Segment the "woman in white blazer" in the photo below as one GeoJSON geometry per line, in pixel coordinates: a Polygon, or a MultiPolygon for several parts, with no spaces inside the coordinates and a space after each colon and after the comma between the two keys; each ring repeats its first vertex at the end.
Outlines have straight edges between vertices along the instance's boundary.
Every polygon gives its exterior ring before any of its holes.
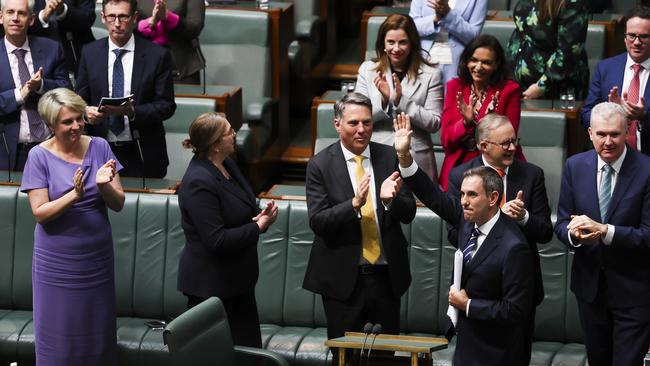
{"type": "Polygon", "coordinates": [[[430,54],[432,61],[439,61],[444,77],[444,84],[457,76],[459,59],[465,45],[480,34],[486,18],[488,1],[484,0],[412,0],[409,15],[413,18],[422,41],[421,45],[426,54],[430,54]]]}
{"type": "Polygon", "coordinates": [[[412,18],[406,15],[392,14],[380,26],[375,47],[378,57],[370,61],[366,61],[360,66],[355,91],[365,95],[371,99],[373,107],[372,115],[373,127],[372,141],[393,145],[393,131],[392,120],[398,113],[404,113],[410,116],[413,129],[412,144],[413,155],[417,163],[432,179],[436,180],[437,172],[431,135],[439,130],[441,123],[441,114],[443,103],[443,93],[442,74],[440,70],[423,59],[419,36],[412,18]]]}

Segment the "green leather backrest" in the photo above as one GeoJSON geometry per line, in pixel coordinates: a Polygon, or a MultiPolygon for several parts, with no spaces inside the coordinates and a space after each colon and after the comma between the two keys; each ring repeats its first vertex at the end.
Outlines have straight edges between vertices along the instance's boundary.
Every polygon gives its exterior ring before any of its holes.
{"type": "Polygon", "coordinates": [[[515,28],[515,25],[513,21],[504,21],[486,20],[482,29],[481,34],[488,34],[494,36],[499,42],[504,49],[506,48],[509,40],[515,28]]]}
{"type": "Polygon", "coordinates": [[[566,122],[565,113],[559,112],[522,111],[519,132],[524,155],[528,161],[539,166],[544,170],[546,187],[550,206],[554,213],[556,209],[559,197],[561,176],[566,155],[567,146],[566,139],[566,122]]]}
{"type": "Polygon", "coordinates": [[[0,231],[2,234],[0,241],[0,309],[8,309],[13,307],[13,298],[11,294],[14,277],[14,266],[17,264],[14,260],[14,240],[16,229],[16,199],[17,191],[15,187],[0,186],[0,216],[0,231]]]}
{"type": "Polygon", "coordinates": [[[368,18],[367,26],[366,41],[365,60],[369,60],[376,57],[375,47],[375,43],[377,38],[377,34],[379,33],[379,29],[381,25],[387,17],[385,16],[375,16],[368,18]]]}
{"type": "MultiPolygon", "coordinates": [[[[488,0],[488,9],[491,10],[506,10],[510,9],[510,1],[508,0],[488,0]]],[[[513,0],[514,3],[515,0],[513,0]]]]}
{"type": "Polygon", "coordinates": [[[271,97],[272,76],[271,71],[271,50],[269,32],[269,17],[267,12],[226,9],[207,9],[205,16],[205,26],[199,37],[201,47],[206,58],[206,76],[208,84],[235,85],[241,85],[244,110],[249,103],[261,97],[271,97]]]}
{"type": "Polygon", "coordinates": [[[566,339],[564,323],[566,318],[567,281],[569,276],[566,271],[567,267],[567,247],[554,236],[552,242],[545,244],[539,244],[538,249],[540,256],[540,262],[542,269],[542,276],[544,284],[545,296],[544,301],[536,308],[536,314],[535,339],[546,341],[562,341],[566,339]]]}
{"type": "Polygon", "coordinates": [[[13,296],[13,309],[28,310],[32,310],[32,300],[31,281],[34,229],[36,223],[32,213],[27,194],[17,193],[15,202],[16,210],[16,226],[14,246],[14,265],[12,290],[13,296]]]}
{"type": "Polygon", "coordinates": [[[340,138],[339,137],[334,126],[334,103],[320,103],[317,108],[317,116],[316,137],[314,155],[340,138]]]}
{"type": "Polygon", "coordinates": [[[288,2],[293,3],[294,15],[294,24],[297,25],[301,20],[308,19],[320,15],[320,4],[321,0],[289,0],[288,2]]]}
{"type": "MultiPolygon", "coordinates": [[[[590,75],[593,75],[594,70],[597,63],[602,60],[605,56],[606,32],[605,25],[601,24],[594,24],[590,23],[588,25],[585,46],[588,59],[589,69],[590,75]]],[[[618,2],[619,0],[613,1],[618,2]]]]}
{"type": "Polygon", "coordinates": [[[193,155],[192,150],[183,148],[182,143],[188,136],[189,127],[194,119],[202,113],[214,111],[216,110],[215,100],[206,98],[175,97],[177,107],[173,116],[165,122],[165,137],[169,161],[167,172],[165,179],[176,180],[181,180],[190,161],[193,155]]]}
{"type": "Polygon", "coordinates": [[[181,213],[178,204],[178,195],[168,195],[167,218],[167,244],[165,254],[165,266],[163,292],[164,301],[163,304],[163,311],[166,316],[174,316],[181,313],[186,310],[186,297],[177,290],[177,285],[178,267],[180,254],[186,242],[184,233],[181,224],[181,213]]]}

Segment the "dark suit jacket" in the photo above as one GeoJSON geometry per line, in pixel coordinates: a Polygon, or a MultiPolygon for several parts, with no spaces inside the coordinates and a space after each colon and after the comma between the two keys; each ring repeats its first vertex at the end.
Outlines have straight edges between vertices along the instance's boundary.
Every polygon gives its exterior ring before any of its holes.
{"type": "Polygon", "coordinates": [[[592,150],[571,157],[567,160],[563,176],[558,211],[558,219],[555,228],[556,236],[575,252],[572,269],[571,289],[579,299],[588,302],[594,301],[599,291],[599,281],[603,275],[607,284],[606,301],[611,307],[630,307],[650,304],[650,158],[636,151],[628,149],[614,188],[607,214],[604,220],[600,217],[597,188],[597,154],[592,150]],[[598,222],[614,225],[615,233],[612,244],[585,245],[575,248],[569,244],[567,226],[571,219],[570,215],[586,215],[598,222]]]}
{"type": "MultiPolygon", "coordinates": [[[[524,204],[529,213],[529,218],[525,226],[520,227],[527,239],[532,256],[534,272],[534,296],[535,304],[539,305],[544,298],[544,292],[539,253],[537,247],[537,243],[548,243],[553,237],[553,228],[550,216],[551,212],[545,186],[544,171],[536,165],[518,160],[514,160],[508,171],[506,194],[506,202],[515,199],[518,191],[522,190],[524,204]]],[[[453,169],[450,174],[448,192],[455,197],[460,198],[460,189],[463,173],[472,168],[483,165],[482,156],[478,157],[453,169]]],[[[448,225],[449,242],[455,243],[457,238],[457,232],[452,225],[448,225]]]]}
{"type": "MultiPolygon", "coordinates": [[[[184,78],[197,72],[202,69],[202,63],[197,49],[198,43],[198,37],[204,27],[205,9],[205,4],[203,0],[167,0],[167,9],[177,14],[180,18],[178,26],[173,30],[168,33],[170,45],[169,49],[173,58],[179,78],[184,78]]],[[[152,1],[138,1],[138,11],[140,16],[139,20],[143,20],[151,16],[155,3],[152,1]]]]}
{"type": "MultiPolygon", "coordinates": [[[[351,296],[357,279],[361,253],[361,238],[360,219],[351,204],[354,193],[340,142],[335,142],[312,158],[307,166],[306,192],[310,227],[315,235],[303,285],[307,290],[343,301],[351,296]]],[[[381,183],[397,169],[396,153],[392,147],[370,142],[370,151],[376,189],[376,213],[380,228],[383,251],[388,263],[390,279],[390,288],[398,298],[407,290],[411,280],[407,250],[408,244],[403,234],[400,223],[410,223],[415,215],[415,201],[409,190],[404,186],[392,203],[389,211],[385,210],[379,197],[381,183]]]]}
{"type": "MultiPolygon", "coordinates": [[[[498,220],[470,262],[462,270],[461,288],[465,290],[471,300],[468,317],[464,311],[460,311],[456,329],[458,337],[454,358],[454,365],[527,365],[527,359],[523,353],[524,334],[533,300],[533,272],[530,267],[531,255],[526,239],[517,224],[502,213],[498,220]]],[[[464,220],[462,208],[458,199],[441,191],[439,187],[430,180],[422,170],[418,169],[417,174],[404,179],[421,202],[457,229],[459,233],[459,249],[463,250],[469,240],[474,224],[464,220]]]]}
{"type": "MultiPolygon", "coordinates": [[[[176,109],[171,71],[172,63],[169,52],[164,48],[141,38],[135,37],[135,50],[132,74],[131,93],[134,94],[135,120],[130,123],[132,131],[138,129],[143,152],[146,176],[165,176],[168,160],[163,121],[171,117],[176,109]]],[[[104,38],[86,45],[83,49],[77,80],[77,92],[90,106],[97,106],[102,97],[109,96],[108,63],[108,38],[104,38]]],[[[108,124],[106,119],[103,123],[88,126],[89,134],[106,138],[108,131],[108,124]]]]}
{"type": "MultiPolygon", "coordinates": [[[[592,78],[587,97],[582,107],[582,123],[585,128],[589,128],[592,108],[599,103],[608,101],[608,95],[612,87],[617,86],[620,96],[624,91],[622,88],[627,57],[627,53],[623,53],[616,56],[602,60],[597,65],[592,78]]],[[[641,135],[641,151],[647,155],[650,155],[650,128],[643,128],[641,135]]],[[[645,109],[646,111],[646,117],[642,122],[644,126],[650,126],[650,101],[650,83],[647,82],[644,94],[646,101],[645,109]]]]}
{"type": "MultiPolygon", "coordinates": [[[[20,118],[21,106],[17,105],[14,93],[15,85],[11,70],[4,39],[0,39],[0,122],[5,131],[12,169],[14,168],[16,152],[20,128],[20,118]]],[[[71,88],[64,61],[63,51],[57,42],[44,38],[29,36],[28,38],[34,66],[33,72],[43,66],[43,92],[60,87],[71,88]]],[[[7,155],[4,146],[0,145],[0,169],[6,170],[8,163],[7,155]]]]}
{"type": "Polygon", "coordinates": [[[81,50],[84,45],[95,40],[91,30],[96,18],[95,9],[95,1],[91,0],[63,0],[68,8],[65,18],[60,21],[56,20],[54,15],[50,20],[48,28],[43,28],[38,17],[38,13],[45,8],[46,0],[35,0],[34,13],[37,18],[28,33],[49,38],[61,42],[64,52],[68,70],[76,71],[81,54],[81,50]]]}
{"type": "Polygon", "coordinates": [[[257,243],[259,235],[259,226],[251,220],[260,210],[256,203],[254,193],[233,160],[226,158],[224,165],[234,181],[228,183],[209,160],[193,158],[190,163],[180,185],[178,196],[186,242],[179,260],[178,289],[183,292],[195,296],[205,298],[213,296],[230,297],[253,290],[258,278],[257,243]],[[233,184],[239,184],[241,190],[233,189],[233,184]]]}

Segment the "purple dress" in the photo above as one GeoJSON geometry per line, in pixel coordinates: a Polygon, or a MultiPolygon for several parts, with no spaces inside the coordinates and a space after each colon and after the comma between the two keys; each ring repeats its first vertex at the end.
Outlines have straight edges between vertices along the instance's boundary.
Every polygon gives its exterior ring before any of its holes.
{"type": "MultiPolygon", "coordinates": [[[[57,218],[45,224],[36,224],[34,235],[34,247],[32,272],[33,306],[36,352],[36,364],[40,366],[65,365],[116,365],[116,300],[114,278],[114,260],[111,230],[106,207],[95,181],[96,171],[107,161],[115,158],[107,142],[99,137],[93,137],[81,165],[67,162],[40,146],[36,146],[30,151],[23,173],[21,191],[26,192],[32,189],[47,188],[50,200],[56,200],[73,189],[73,175],[78,167],[85,169],[84,180],[85,195],[57,218]]],[[[123,167],[117,161],[116,171],[123,167]]]]}

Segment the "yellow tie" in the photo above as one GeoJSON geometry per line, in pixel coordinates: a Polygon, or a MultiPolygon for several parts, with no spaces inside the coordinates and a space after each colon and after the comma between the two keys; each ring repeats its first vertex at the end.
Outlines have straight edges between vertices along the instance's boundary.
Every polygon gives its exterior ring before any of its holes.
{"type": "MultiPolygon", "coordinates": [[[[365,204],[361,208],[361,226],[362,236],[363,258],[372,264],[376,263],[380,255],[381,251],[377,235],[377,228],[375,218],[375,214],[372,197],[367,197],[365,204]]],[[[357,164],[357,170],[356,175],[357,185],[362,179],[365,172],[362,164],[364,157],[362,156],[355,156],[355,160],[357,164]]]]}

